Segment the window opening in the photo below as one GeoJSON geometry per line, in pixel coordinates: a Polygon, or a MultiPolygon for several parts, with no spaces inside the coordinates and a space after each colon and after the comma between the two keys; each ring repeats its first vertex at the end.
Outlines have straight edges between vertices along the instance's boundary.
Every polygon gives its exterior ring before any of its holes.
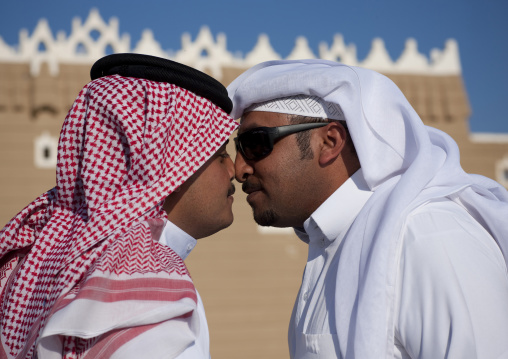
{"type": "Polygon", "coordinates": [[[115,53],[115,52],[111,44],[108,44],[105,49],[105,55],[110,55],[115,53]]]}
{"type": "Polygon", "coordinates": [[[88,52],[85,46],[81,41],[77,46],[76,49],[76,54],[81,55],[86,55],[88,52]]]}
{"type": "Polygon", "coordinates": [[[47,48],[44,42],[41,41],[38,46],[38,52],[46,52],[47,50],[47,48]]]}
{"type": "Polygon", "coordinates": [[[101,34],[98,30],[95,29],[90,31],[89,36],[95,41],[96,41],[100,38],[101,34]]]}

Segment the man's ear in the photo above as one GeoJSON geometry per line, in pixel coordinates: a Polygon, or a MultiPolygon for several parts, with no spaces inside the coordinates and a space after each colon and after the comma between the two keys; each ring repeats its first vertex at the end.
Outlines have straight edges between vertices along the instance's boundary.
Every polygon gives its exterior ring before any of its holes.
{"type": "Polygon", "coordinates": [[[322,166],[326,165],[332,162],[339,157],[346,144],[346,140],[347,134],[345,129],[343,125],[338,122],[333,121],[329,124],[321,129],[320,133],[321,147],[319,153],[319,164],[322,166]]]}

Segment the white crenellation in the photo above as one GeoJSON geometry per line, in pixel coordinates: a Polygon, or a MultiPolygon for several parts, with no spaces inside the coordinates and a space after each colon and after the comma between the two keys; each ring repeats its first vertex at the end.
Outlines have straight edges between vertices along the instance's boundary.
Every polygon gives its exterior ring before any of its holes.
{"type": "Polygon", "coordinates": [[[417,73],[422,73],[424,74],[429,72],[430,66],[429,62],[426,57],[418,52],[416,39],[410,38],[406,41],[405,48],[396,63],[398,68],[401,72],[406,72],[411,70],[417,73]]]}
{"type": "Polygon", "coordinates": [[[433,64],[432,71],[436,74],[440,74],[444,75],[456,73],[461,73],[461,68],[459,50],[457,41],[453,39],[449,39],[445,44],[444,50],[434,49],[431,52],[431,59],[433,64]]]}
{"type": "Polygon", "coordinates": [[[356,52],[356,46],[352,44],[346,46],[342,35],[337,33],[334,37],[333,43],[329,49],[328,46],[325,42],[321,42],[319,46],[319,54],[321,59],[341,62],[347,65],[358,66],[358,62],[356,52]]]}
{"type": "Polygon", "coordinates": [[[217,78],[222,78],[222,67],[229,66],[233,66],[238,60],[226,49],[226,36],[221,33],[217,35],[217,40],[215,41],[211,32],[207,26],[203,26],[194,42],[192,42],[190,34],[186,33],[182,35],[182,49],[176,52],[175,57],[165,56],[178,62],[183,63],[202,71],[210,71],[212,75],[217,78]]]}
{"type": "Polygon", "coordinates": [[[67,40],[62,41],[61,46],[63,62],[70,63],[88,63],[92,62],[108,53],[109,46],[113,53],[126,52],[130,52],[130,37],[127,33],[119,37],[119,24],[118,19],[114,17],[110,19],[109,24],[105,23],[96,9],[93,9],[83,25],[80,18],[73,18],[71,34],[67,40]],[[98,38],[94,39],[91,34],[95,31],[99,34],[98,38]]]}
{"type": "Polygon", "coordinates": [[[167,57],[167,53],[163,50],[159,42],[155,39],[152,31],[148,29],[145,29],[142,34],[140,41],[136,45],[133,51],[134,53],[143,54],[150,54],[154,56],[163,57],[167,57]]]}
{"type": "Polygon", "coordinates": [[[52,34],[48,23],[46,19],[40,19],[34,31],[33,35],[30,38],[26,30],[20,32],[20,41],[19,45],[20,57],[21,62],[29,62],[31,73],[35,75],[39,72],[42,63],[47,63],[49,68],[50,74],[54,76],[58,73],[58,62],[57,57],[60,49],[52,34]]]}
{"type": "Polygon", "coordinates": [[[395,68],[395,64],[392,60],[386,48],[383,40],[379,38],[375,38],[372,43],[372,47],[365,60],[358,65],[368,68],[381,72],[387,72],[385,73],[395,72],[399,72],[392,70],[395,68]]]}
{"type": "MultiPolygon", "coordinates": [[[[261,34],[252,50],[244,57],[227,50],[225,34],[218,34],[215,40],[208,26],[203,26],[194,42],[186,32],[181,38],[181,49],[176,51],[163,49],[150,30],[144,30],[140,39],[132,50],[130,44],[130,38],[128,34],[119,35],[119,20],[113,16],[107,24],[101,17],[98,10],[92,9],[84,24],[79,17],[73,19],[71,32],[68,36],[60,30],[54,38],[48,23],[45,19],[40,19],[31,37],[25,29],[20,30],[18,46],[9,46],[0,36],[0,62],[29,63],[32,76],[38,76],[42,63],[47,63],[51,75],[58,75],[59,64],[90,64],[108,53],[132,52],[149,54],[174,60],[198,69],[210,72],[214,77],[221,78],[223,67],[247,68],[263,61],[283,58],[272,48],[267,34],[261,34]]],[[[446,41],[444,49],[432,49],[429,58],[418,51],[416,40],[411,38],[407,40],[401,56],[395,61],[390,57],[382,39],[377,38],[373,40],[371,49],[365,60],[358,60],[355,45],[345,43],[342,35],[336,34],[330,47],[326,42],[319,43],[319,58],[342,62],[349,65],[366,67],[385,73],[396,73],[434,75],[461,75],[460,57],[457,42],[452,39],[446,41]]],[[[294,48],[285,59],[317,58],[305,37],[297,37],[294,48]]]]}
{"type": "Polygon", "coordinates": [[[308,42],[306,38],[302,36],[301,36],[296,39],[296,41],[295,46],[287,58],[288,60],[307,59],[315,59],[316,57],[310,48],[308,44],[308,42]]]}
{"type": "Polygon", "coordinates": [[[280,55],[274,50],[270,43],[268,35],[264,34],[260,34],[257,42],[253,49],[246,55],[245,59],[245,63],[246,67],[251,67],[263,61],[278,60],[282,59],[280,55]]]}

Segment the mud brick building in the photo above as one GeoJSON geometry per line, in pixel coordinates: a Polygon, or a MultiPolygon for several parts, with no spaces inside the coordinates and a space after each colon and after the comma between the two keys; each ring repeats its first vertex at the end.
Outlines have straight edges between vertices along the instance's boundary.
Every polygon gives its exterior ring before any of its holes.
{"type": "MultiPolygon", "coordinates": [[[[207,72],[226,85],[249,67],[262,61],[282,58],[271,46],[267,35],[261,35],[253,49],[243,57],[233,55],[226,47],[226,37],[223,33],[214,37],[207,27],[203,27],[195,40],[187,34],[182,35],[181,49],[170,53],[163,50],[150,30],[146,30],[137,44],[131,47],[129,34],[119,35],[119,22],[114,17],[106,23],[95,9],[83,23],[78,17],[73,20],[71,34],[58,33],[54,36],[47,22],[41,19],[32,35],[21,29],[17,47],[6,45],[0,36],[0,221],[2,225],[38,195],[54,186],[58,136],[64,118],[79,91],[89,80],[89,71],[92,63],[106,54],[120,52],[138,52],[169,58],[207,72]]],[[[237,191],[234,205],[235,223],[228,229],[208,239],[202,239],[187,261],[189,268],[204,301],[210,327],[212,356],[216,358],[287,358],[287,327],[306,261],[307,249],[290,230],[261,229],[253,221],[242,191],[237,191]]],[[[322,58],[370,68],[388,76],[398,85],[426,124],[442,129],[453,137],[460,147],[462,165],[467,172],[483,174],[498,181],[508,188],[508,135],[498,134],[470,134],[468,122],[471,111],[462,78],[458,45],[454,40],[447,41],[443,49],[431,51],[430,59],[419,53],[415,39],[408,39],[402,54],[396,61],[392,61],[381,39],[375,39],[367,57],[361,61],[357,59],[355,45],[345,43],[341,35],[336,35],[332,43],[319,45],[319,54],[314,54],[303,36],[297,39],[293,50],[287,58],[322,58]]]]}

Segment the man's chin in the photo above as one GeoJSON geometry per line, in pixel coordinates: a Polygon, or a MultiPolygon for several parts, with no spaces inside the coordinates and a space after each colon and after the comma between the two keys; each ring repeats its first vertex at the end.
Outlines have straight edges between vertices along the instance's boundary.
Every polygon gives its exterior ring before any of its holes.
{"type": "Polygon", "coordinates": [[[232,212],[231,212],[230,216],[228,220],[225,220],[223,229],[230,227],[233,224],[234,220],[234,216],[232,212]]]}
{"type": "Polygon", "coordinates": [[[216,223],[217,225],[211,232],[206,235],[206,237],[210,236],[219,232],[231,226],[234,220],[233,215],[232,213],[230,217],[230,218],[224,220],[216,223]]]}
{"type": "Polygon", "coordinates": [[[257,211],[253,210],[254,219],[257,224],[261,226],[276,226],[277,220],[278,222],[279,216],[272,210],[268,210],[258,213],[257,211]]]}

